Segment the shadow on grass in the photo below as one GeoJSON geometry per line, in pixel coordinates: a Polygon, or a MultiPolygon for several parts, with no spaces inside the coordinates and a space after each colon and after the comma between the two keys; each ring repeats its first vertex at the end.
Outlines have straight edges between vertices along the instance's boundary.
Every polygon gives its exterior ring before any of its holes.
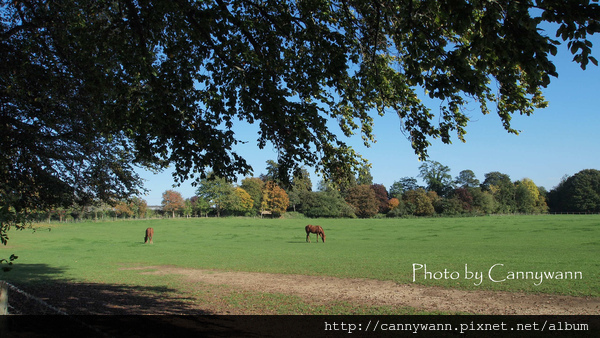
{"type": "Polygon", "coordinates": [[[66,269],[54,267],[44,264],[22,264],[17,261],[11,268],[10,271],[0,272],[0,279],[5,280],[11,283],[20,284],[26,284],[43,282],[60,278],[63,273],[66,272],[66,269]]]}
{"type": "Polygon", "coordinates": [[[66,280],[60,276],[65,270],[42,264],[20,264],[10,272],[0,275],[0,279],[4,279],[19,289],[9,289],[9,312],[28,315],[52,315],[66,313],[70,315],[206,315],[214,313],[199,308],[194,303],[194,299],[183,296],[176,289],[165,286],[149,286],[96,283],[88,283],[66,280]]]}
{"type": "Polygon", "coordinates": [[[9,314],[20,314],[13,316],[0,316],[0,337],[65,337],[69,336],[94,337],[155,337],[200,336],[223,337],[237,336],[244,337],[261,337],[283,332],[287,327],[278,320],[272,319],[263,324],[257,324],[256,316],[218,316],[194,304],[193,299],[181,295],[178,290],[165,286],[137,286],[95,283],[85,283],[61,279],[60,275],[64,270],[41,264],[20,264],[13,275],[3,274],[0,278],[6,280],[16,288],[9,287],[9,314]]]}

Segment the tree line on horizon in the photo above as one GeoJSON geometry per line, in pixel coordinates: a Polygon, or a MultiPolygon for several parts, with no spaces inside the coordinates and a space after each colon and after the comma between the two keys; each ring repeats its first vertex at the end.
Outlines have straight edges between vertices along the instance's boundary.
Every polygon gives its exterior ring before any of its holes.
{"type": "Polygon", "coordinates": [[[267,173],[256,177],[245,177],[238,186],[219,176],[210,176],[197,182],[196,195],[186,199],[177,191],[168,190],[163,193],[162,210],[154,211],[149,209],[145,200],[138,198],[119,201],[112,206],[107,204],[84,208],[63,208],[48,212],[45,218],[61,220],[68,218],[95,218],[105,216],[123,218],[142,218],[154,215],[170,217],[191,216],[262,216],[279,217],[288,212],[295,212],[311,218],[332,218],[345,217],[352,218],[430,216],[486,215],[490,214],[566,212],[581,213],[600,213],[600,170],[585,169],[572,176],[565,176],[558,185],[550,191],[538,186],[529,177],[513,182],[508,175],[497,171],[487,173],[483,182],[479,181],[472,170],[463,170],[454,179],[450,174],[450,168],[434,161],[424,162],[419,169],[419,176],[426,185],[419,185],[415,177],[404,177],[396,181],[388,188],[381,184],[374,183],[368,167],[363,167],[356,176],[351,176],[343,185],[321,180],[315,191],[307,171],[302,169],[288,184],[277,180],[277,164],[273,161],[267,161],[267,173]]]}

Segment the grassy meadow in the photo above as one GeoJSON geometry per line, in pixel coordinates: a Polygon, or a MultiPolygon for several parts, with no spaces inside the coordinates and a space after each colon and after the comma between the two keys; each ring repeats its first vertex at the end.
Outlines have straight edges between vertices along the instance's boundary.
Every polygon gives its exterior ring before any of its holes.
{"type": "Polygon", "coordinates": [[[7,258],[14,252],[18,257],[11,272],[3,272],[2,279],[18,284],[27,284],[50,280],[102,283],[144,284],[137,274],[119,269],[125,267],[157,265],[172,265],[192,268],[365,278],[467,289],[484,289],[564,294],[578,296],[600,296],[600,215],[541,215],[537,216],[496,216],[469,218],[370,219],[321,219],[317,220],[301,219],[205,218],[125,221],[69,224],[37,225],[35,230],[11,231],[8,245],[0,248],[0,258],[7,258]],[[314,234],[311,243],[305,243],[304,226],[309,223],[322,225],[326,234],[326,243],[316,243],[314,234]],[[581,272],[580,277],[563,274],[563,279],[536,279],[517,276],[517,272],[568,272],[581,272]],[[143,245],[144,230],[149,226],[155,229],[154,245],[143,245]],[[413,264],[420,268],[413,273],[413,264]]]}

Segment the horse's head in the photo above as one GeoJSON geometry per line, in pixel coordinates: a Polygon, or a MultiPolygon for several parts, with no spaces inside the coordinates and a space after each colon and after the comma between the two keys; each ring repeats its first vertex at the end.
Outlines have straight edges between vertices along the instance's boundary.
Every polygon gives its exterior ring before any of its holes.
{"type": "Polygon", "coordinates": [[[322,239],[323,243],[325,243],[325,234],[323,229],[321,228],[323,227],[318,226],[317,232],[318,231],[317,235],[320,235],[322,239]]]}

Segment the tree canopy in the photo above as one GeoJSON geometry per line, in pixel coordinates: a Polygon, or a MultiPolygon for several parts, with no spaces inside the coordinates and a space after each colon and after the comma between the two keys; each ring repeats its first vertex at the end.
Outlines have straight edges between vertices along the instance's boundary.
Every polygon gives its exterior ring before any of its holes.
{"type": "Polygon", "coordinates": [[[592,169],[585,169],[572,176],[565,178],[558,186],[551,190],[549,194],[550,200],[550,206],[554,211],[567,212],[587,212],[596,213],[600,212],[600,170],[592,169]]]}
{"type": "Polygon", "coordinates": [[[162,207],[165,212],[171,212],[174,218],[175,216],[175,212],[178,210],[184,209],[185,205],[185,201],[180,193],[173,190],[166,190],[162,195],[162,207]]]}
{"type": "Polygon", "coordinates": [[[446,195],[453,187],[453,183],[452,178],[450,174],[450,168],[436,161],[427,161],[419,167],[420,175],[427,184],[427,189],[435,192],[439,195],[446,195]]]}
{"type": "Polygon", "coordinates": [[[229,179],[253,169],[233,147],[244,140],[234,133],[237,121],[260,125],[256,142],[261,149],[271,142],[278,151],[278,175],[284,179],[303,165],[315,166],[333,180],[348,177],[365,163],[328,123],[336,120],[344,136],[360,133],[366,144],[373,141],[373,114],[397,114],[403,131],[418,155],[424,160],[431,138],[450,143],[453,133],[463,142],[468,118],[462,108],[476,102],[484,114],[496,111],[508,132],[517,132],[510,126],[511,114],[528,114],[546,105],[541,91],[557,73],[551,58],[561,40],[567,42],[574,59],[583,69],[592,61],[590,35],[600,31],[600,11],[597,1],[575,0],[482,1],[347,0],[271,1],[243,0],[123,0],[37,1],[0,0],[0,190],[2,225],[15,221],[27,210],[94,200],[114,200],[139,193],[142,185],[134,166],[163,170],[171,164],[177,181],[212,173],[229,179]],[[433,112],[422,101],[425,96],[441,101],[439,112],[433,112]]]}

